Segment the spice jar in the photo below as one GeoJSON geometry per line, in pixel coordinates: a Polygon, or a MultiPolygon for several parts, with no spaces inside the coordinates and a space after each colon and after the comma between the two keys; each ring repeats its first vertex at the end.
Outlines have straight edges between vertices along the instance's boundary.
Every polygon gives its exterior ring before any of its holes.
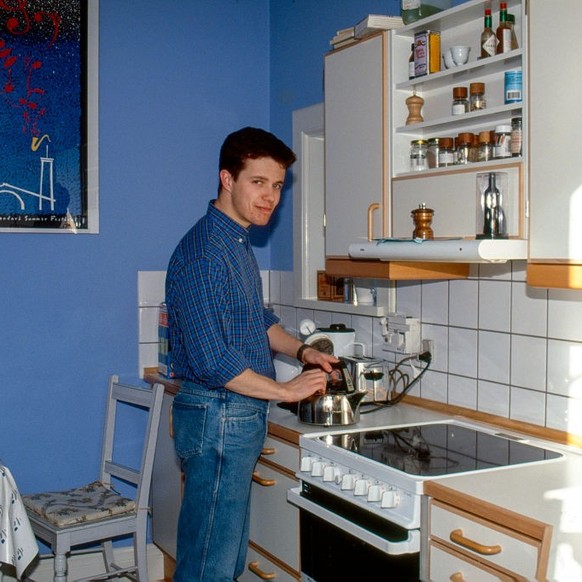
{"type": "Polygon", "coordinates": [[[428,141],[428,151],[427,155],[428,165],[429,168],[436,168],[440,166],[439,161],[439,138],[430,138],[428,141]]]}
{"type": "Polygon", "coordinates": [[[479,140],[478,161],[488,161],[493,159],[493,147],[491,139],[491,131],[481,131],[479,134],[479,140]]]}
{"type": "Polygon", "coordinates": [[[426,140],[419,139],[411,141],[410,156],[410,171],[420,171],[428,169],[427,150],[428,149],[426,140]]]}
{"type": "Polygon", "coordinates": [[[473,139],[470,150],[469,159],[470,162],[477,162],[478,160],[479,142],[479,138],[478,134],[473,134],[473,139]]]}
{"type": "Polygon", "coordinates": [[[453,138],[449,137],[439,138],[439,167],[443,167],[450,166],[455,164],[455,157],[454,142],[453,138]]]}
{"type": "Polygon", "coordinates": [[[495,129],[495,134],[494,157],[497,159],[511,157],[510,145],[511,125],[498,125],[495,129]]]}
{"type": "Polygon", "coordinates": [[[471,160],[471,149],[473,145],[473,134],[468,132],[458,133],[456,151],[456,164],[468,164],[471,160]]]}
{"type": "Polygon", "coordinates": [[[470,84],[469,90],[470,96],[470,111],[482,110],[486,108],[485,89],[485,84],[481,82],[475,82],[470,84]]]}
{"type": "Polygon", "coordinates": [[[522,117],[515,117],[517,118],[512,118],[511,123],[510,150],[512,156],[517,157],[522,155],[522,117]]]}
{"type": "Polygon", "coordinates": [[[469,107],[468,92],[466,87],[454,87],[453,90],[452,115],[458,115],[466,113],[469,111],[469,107]]]}

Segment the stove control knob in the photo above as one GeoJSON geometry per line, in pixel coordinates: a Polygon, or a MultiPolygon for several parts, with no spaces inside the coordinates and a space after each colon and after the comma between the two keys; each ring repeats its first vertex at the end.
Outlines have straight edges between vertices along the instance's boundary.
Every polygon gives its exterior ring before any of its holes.
{"type": "Polygon", "coordinates": [[[315,461],[312,466],[311,473],[312,477],[322,477],[325,469],[326,465],[323,461],[315,461]]]}
{"type": "Polygon", "coordinates": [[[384,492],[382,496],[381,503],[381,508],[396,508],[400,503],[400,496],[396,490],[390,490],[384,492]]]}
{"type": "Polygon", "coordinates": [[[367,500],[370,502],[378,502],[382,500],[382,497],[385,490],[381,485],[371,485],[368,491],[368,495],[367,500]]]}
{"type": "Polygon", "coordinates": [[[358,476],[353,473],[345,473],[341,479],[340,486],[341,490],[350,490],[354,489],[358,476]]]}
{"type": "Polygon", "coordinates": [[[314,461],[315,463],[315,458],[311,456],[304,456],[306,457],[302,457],[300,465],[300,471],[303,472],[311,472],[314,461]]]}
{"type": "Polygon", "coordinates": [[[366,479],[359,479],[357,480],[356,481],[354,491],[354,495],[359,496],[367,496],[370,485],[370,482],[366,479]]]}
{"type": "Polygon", "coordinates": [[[337,480],[337,476],[340,475],[340,470],[338,466],[334,465],[329,465],[323,468],[323,481],[332,482],[337,480]]]}

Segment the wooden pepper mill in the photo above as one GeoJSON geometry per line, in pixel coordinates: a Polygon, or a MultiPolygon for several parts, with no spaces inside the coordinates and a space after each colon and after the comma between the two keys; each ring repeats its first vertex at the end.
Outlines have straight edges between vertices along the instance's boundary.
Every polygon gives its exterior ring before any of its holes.
{"type": "Polygon", "coordinates": [[[417,209],[412,210],[411,214],[414,222],[415,227],[412,237],[426,240],[433,239],[434,235],[431,226],[432,218],[433,220],[434,210],[426,207],[425,203],[421,203],[417,209]]]}
{"type": "Polygon", "coordinates": [[[409,111],[409,114],[406,120],[406,125],[423,122],[424,120],[421,114],[421,109],[424,104],[424,99],[414,93],[413,95],[407,98],[405,102],[407,107],[409,111]]]}

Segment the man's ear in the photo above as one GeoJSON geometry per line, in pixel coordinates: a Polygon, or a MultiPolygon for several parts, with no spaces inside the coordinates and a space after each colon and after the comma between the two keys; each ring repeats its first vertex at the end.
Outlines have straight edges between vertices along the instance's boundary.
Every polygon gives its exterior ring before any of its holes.
{"type": "Polygon", "coordinates": [[[232,175],[227,169],[222,169],[219,174],[220,181],[222,189],[223,190],[230,193],[232,189],[233,179],[232,175]]]}

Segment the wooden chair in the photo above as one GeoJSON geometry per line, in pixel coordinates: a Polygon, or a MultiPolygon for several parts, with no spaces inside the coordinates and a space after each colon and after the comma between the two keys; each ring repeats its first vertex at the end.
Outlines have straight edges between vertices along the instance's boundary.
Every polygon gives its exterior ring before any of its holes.
{"type": "Polygon", "coordinates": [[[117,375],[110,378],[100,473],[99,479],[91,484],[65,491],[33,494],[22,496],[35,535],[50,546],[54,554],[54,582],[67,582],[67,558],[73,547],[93,543],[101,543],[106,572],[99,576],[92,576],[82,580],[95,580],[127,575],[142,582],[148,582],[146,550],[147,519],[151,479],[164,389],[161,384],[156,384],[150,389],[120,384],[117,375]],[[114,460],[115,441],[119,442],[117,424],[119,404],[145,409],[148,417],[141,459],[134,464],[138,467],[129,467],[114,460]],[[112,539],[127,535],[133,536],[134,565],[123,569],[114,563],[112,539]],[[135,486],[135,496],[124,496],[117,493],[112,485],[112,478],[135,486]]]}

